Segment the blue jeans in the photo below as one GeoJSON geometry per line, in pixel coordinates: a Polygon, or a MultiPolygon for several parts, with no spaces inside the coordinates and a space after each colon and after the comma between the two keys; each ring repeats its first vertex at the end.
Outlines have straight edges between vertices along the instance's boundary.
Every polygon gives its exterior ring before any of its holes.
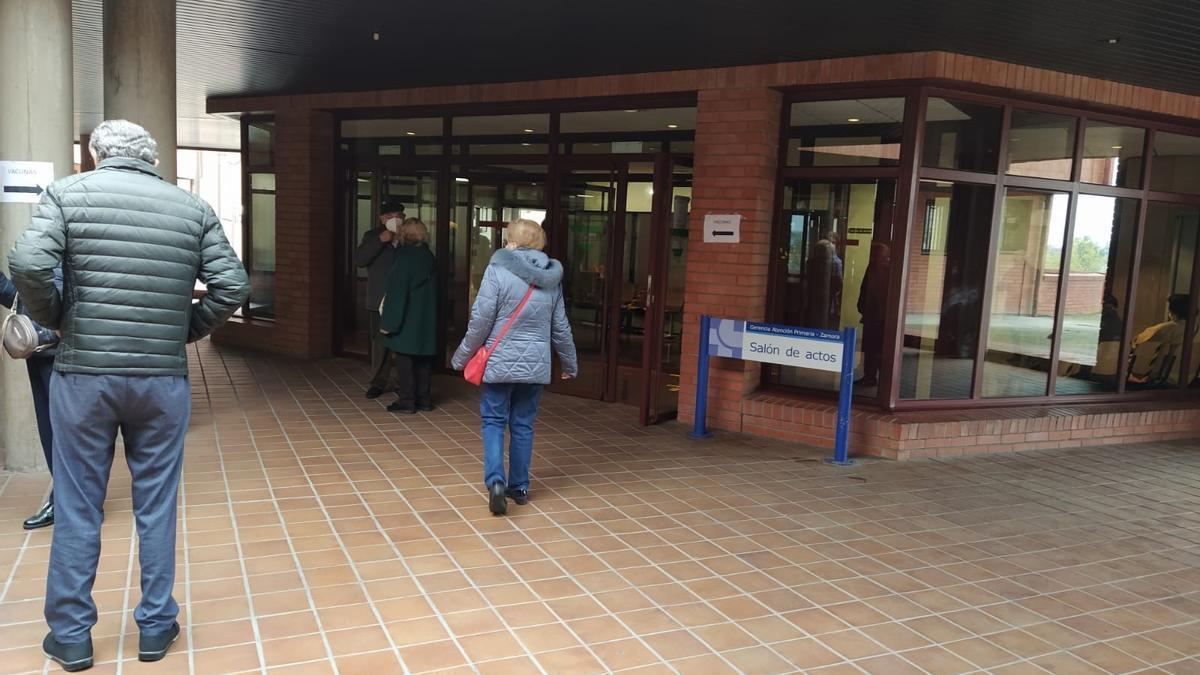
{"type": "Polygon", "coordinates": [[[484,482],[488,487],[498,482],[513,490],[528,490],[530,465],[533,448],[534,426],[543,386],[538,384],[483,383],[481,387],[480,409],[481,415],[481,432],[484,449],[484,482]],[[509,433],[509,469],[506,480],[504,461],[504,433],[507,426],[509,433]]]}
{"type": "Polygon", "coordinates": [[[54,432],[54,490],[55,522],[48,570],[45,615],[55,639],[66,645],[86,641],[98,616],[92,596],[100,550],[105,500],[118,430],[123,437],[126,461],[132,477],[132,504],[138,532],[142,598],[134,613],[142,633],[153,635],[167,631],[180,610],[174,598],[177,495],[191,405],[189,383],[186,377],[162,377],[64,374],[55,372],[50,393],[50,411],[54,432]]]}

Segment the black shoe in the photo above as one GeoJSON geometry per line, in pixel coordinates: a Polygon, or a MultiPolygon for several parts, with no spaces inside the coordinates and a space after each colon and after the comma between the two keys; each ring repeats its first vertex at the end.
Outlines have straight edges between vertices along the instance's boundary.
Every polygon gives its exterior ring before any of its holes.
{"type": "Polygon", "coordinates": [[[384,390],[378,387],[372,386],[367,390],[365,395],[368,400],[373,400],[378,398],[384,394],[384,390]]]}
{"type": "Polygon", "coordinates": [[[43,651],[46,656],[60,665],[66,672],[76,672],[91,668],[93,664],[93,649],[90,635],[84,642],[75,644],[61,644],[56,640],[52,632],[47,634],[43,641],[43,651]]]}
{"type": "Polygon", "coordinates": [[[527,505],[529,500],[528,497],[528,491],[519,489],[510,489],[506,491],[507,497],[513,500],[518,505],[527,505]]]}
{"type": "Polygon", "coordinates": [[[31,530],[43,528],[53,525],[54,521],[53,506],[52,502],[47,502],[39,511],[24,521],[22,526],[26,530],[31,530]]]}
{"type": "Polygon", "coordinates": [[[178,638],[180,634],[180,628],[178,622],[173,622],[170,628],[161,634],[151,635],[141,634],[139,638],[139,647],[138,660],[142,662],[153,662],[161,660],[166,654],[170,647],[178,638]]]}
{"type": "Polygon", "coordinates": [[[388,406],[387,410],[394,413],[415,414],[417,410],[417,408],[413,406],[405,406],[398,401],[388,406]]]}
{"type": "Polygon", "coordinates": [[[427,412],[435,410],[435,406],[431,404],[419,404],[415,406],[416,411],[427,412]]]}
{"type": "Polygon", "coordinates": [[[489,507],[493,515],[505,515],[507,511],[507,502],[505,488],[502,483],[496,482],[491,485],[489,489],[490,496],[489,503],[489,507]]]}

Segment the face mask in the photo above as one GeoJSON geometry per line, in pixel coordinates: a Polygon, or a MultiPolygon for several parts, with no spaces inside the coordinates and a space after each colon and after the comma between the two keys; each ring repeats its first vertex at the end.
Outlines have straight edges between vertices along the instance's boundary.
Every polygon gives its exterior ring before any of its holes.
{"type": "Polygon", "coordinates": [[[396,233],[401,223],[400,219],[394,217],[389,219],[385,223],[385,228],[394,233],[396,233]]]}

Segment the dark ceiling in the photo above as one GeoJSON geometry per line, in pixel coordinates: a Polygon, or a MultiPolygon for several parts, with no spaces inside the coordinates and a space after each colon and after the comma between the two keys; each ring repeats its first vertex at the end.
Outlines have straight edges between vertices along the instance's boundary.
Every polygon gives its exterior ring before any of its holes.
{"type": "MultiPolygon", "coordinates": [[[[939,49],[1200,95],[1200,0],[657,0],[586,2],[575,0],[178,0],[178,85],[181,145],[236,146],[230,122],[204,115],[206,96],[340,91],[455,83],[502,81],[756,63],[939,49]]],[[[81,130],[93,127],[102,112],[101,0],[75,0],[76,104],[81,130]]]]}

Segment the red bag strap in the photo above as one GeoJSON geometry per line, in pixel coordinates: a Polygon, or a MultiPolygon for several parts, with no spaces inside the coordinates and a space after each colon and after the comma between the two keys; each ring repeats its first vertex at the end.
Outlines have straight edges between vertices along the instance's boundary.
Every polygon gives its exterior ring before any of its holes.
{"type": "Polygon", "coordinates": [[[500,343],[509,329],[524,307],[532,294],[534,287],[530,285],[517,307],[498,335],[489,352],[494,351],[500,343]]]}

